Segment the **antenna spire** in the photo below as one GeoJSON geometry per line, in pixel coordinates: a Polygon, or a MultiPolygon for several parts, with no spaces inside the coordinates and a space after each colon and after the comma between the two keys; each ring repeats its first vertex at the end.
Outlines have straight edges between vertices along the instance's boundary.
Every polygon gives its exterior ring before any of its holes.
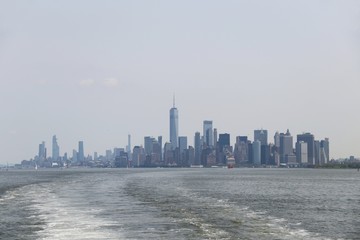
{"type": "Polygon", "coordinates": [[[175,108],[175,92],[173,95],[173,108],[175,108]]]}

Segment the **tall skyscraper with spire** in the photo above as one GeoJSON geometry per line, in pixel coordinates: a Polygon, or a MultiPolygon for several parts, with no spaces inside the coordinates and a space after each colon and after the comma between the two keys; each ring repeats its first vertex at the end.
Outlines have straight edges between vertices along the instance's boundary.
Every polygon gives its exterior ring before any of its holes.
{"type": "Polygon", "coordinates": [[[54,135],[52,139],[52,159],[53,161],[57,161],[59,157],[59,144],[58,146],[56,135],[54,135]]]}
{"type": "Polygon", "coordinates": [[[173,150],[177,148],[178,146],[178,111],[176,107],[175,106],[175,94],[173,97],[173,106],[170,110],[170,142],[173,150]]]}

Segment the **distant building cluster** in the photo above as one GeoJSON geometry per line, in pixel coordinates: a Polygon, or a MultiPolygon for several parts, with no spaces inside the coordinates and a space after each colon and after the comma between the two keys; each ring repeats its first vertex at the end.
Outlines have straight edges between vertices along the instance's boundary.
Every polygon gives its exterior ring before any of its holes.
{"type": "Polygon", "coordinates": [[[236,136],[236,141],[232,146],[229,133],[218,133],[217,129],[213,127],[213,121],[209,120],[203,121],[203,132],[194,132],[194,146],[189,146],[187,136],[179,136],[179,115],[174,101],[173,106],[170,110],[170,131],[169,142],[163,143],[162,135],[156,138],[149,136],[145,136],[143,145],[138,145],[131,148],[131,136],[128,134],[128,145],[124,148],[117,148],[106,150],[105,155],[100,155],[96,152],[91,155],[85,155],[84,150],[84,141],[79,141],[78,148],[73,150],[70,158],[67,153],[60,157],[60,148],[55,135],[52,139],[52,154],[50,158],[47,153],[47,149],[44,142],[40,143],[38,154],[33,159],[22,161],[22,167],[61,167],[78,166],[101,167],[217,167],[226,166],[230,167],[251,166],[277,166],[296,167],[319,166],[329,163],[330,159],[330,148],[329,139],[316,140],[313,134],[309,133],[304,133],[296,135],[296,143],[289,130],[282,133],[276,132],[274,136],[273,143],[268,143],[268,131],[264,129],[260,129],[254,130],[253,141],[250,140],[248,136],[236,136]]]}

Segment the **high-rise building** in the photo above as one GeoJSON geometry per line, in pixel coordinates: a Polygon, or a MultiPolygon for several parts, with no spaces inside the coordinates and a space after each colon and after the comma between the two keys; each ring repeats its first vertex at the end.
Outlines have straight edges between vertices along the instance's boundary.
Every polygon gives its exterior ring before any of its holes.
{"type": "Polygon", "coordinates": [[[170,142],[172,146],[172,149],[175,150],[178,145],[178,124],[178,111],[176,107],[175,106],[175,97],[174,95],[173,106],[170,110],[170,142]]]}
{"type": "Polygon", "coordinates": [[[308,151],[307,143],[303,141],[299,141],[301,142],[296,142],[296,158],[298,163],[301,164],[307,164],[308,162],[308,151]]]}
{"type": "Polygon", "coordinates": [[[105,157],[107,161],[112,161],[113,159],[113,154],[111,149],[109,149],[105,151],[105,157]]]}
{"type": "Polygon", "coordinates": [[[194,146],[195,150],[194,148],[195,154],[194,161],[194,165],[200,165],[201,161],[200,162],[201,156],[201,143],[200,132],[196,132],[195,134],[194,141],[194,146]]]}
{"type": "Polygon", "coordinates": [[[316,140],[314,142],[314,164],[316,165],[320,165],[321,153],[320,145],[320,141],[316,140]]]}
{"type": "Polygon", "coordinates": [[[186,166],[188,165],[187,152],[188,149],[187,138],[186,136],[180,136],[178,140],[179,145],[178,147],[178,151],[176,151],[176,157],[177,165],[180,166],[186,166]]]}
{"type": "Polygon", "coordinates": [[[222,134],[219,134],[219,139],[218,143],[220,151],[222,151],[225,146],[230,146],[230,134],[226,133],[222,134]]]}
{"type": "Polygon", "coordinates": [[[236,164],[243,164],[247,162],[249,160],[248,155],[248,143],[247,136],[237,136],[234,150],[234,155],[236,164]]]}
{"type": "Polygon", "coordinates": [[[175,163],[174,150],[171,148],[173,147],[171,143],[167,143],[167,141],[164,145],[164,163],[167,165],[174,165],[175,163]]]}
{"type": "Polygon", "coordinates": [[[217,128],[214,128],[214,131],[213,136],[214,134],[213,142],[213,146],[216,146],[217,145],[218,137],[217,128]]]}
{"type": "Polygon", "coordinates": [[[276,148],[280,148],[280,135],[278,131],[277,131],[274,136],[274,144],[276,148]]]}
{"type": "Polygon", "coordinates": [[[179,151],[181,155],[184,151],[185,150],[188,148],[187,141],[187,137],[185,136],[180,136],[179,139],[179,151]]]}
{"type": "Polygon", "coordinates": [[[283,133],[280,134],[280,152],[279,150],[280,156],[280,162],[283,163],[287,163],[287,161],[289,158],[290,156],[293,160],[294,155],[293,148],[293,138],[290,133],[289,130],[289,128],[285,134],[283,133]]]}
{"type": "Polygon", "coordinates": [[[270,146],[268,145],[261,145],[261,164],[266,165],[270,164],[270,146]]]}
{"type": "Polygon", "coordinates": [[[303,134],[298,134],[297,137],[297,142],[303,141],[303,142],[307,143],[308,160],[308,164],[312,164],[311,165],[315,164],[315,152],[314,135],[310,133],[305,133],[303,134]]]}
{"type": "Polygon", "coordinates": [[[78,162],[78,153],[74,148],[72,155],[72,163],[75,164],[78,162]]]}
{"type": "Polygon", "coordinates": [[[162,158],[162,150],[160,143],[154,139],[153,143],[152,141],[152,146],[151,161],[151,165],[154,166],[159,166],[161,164],[162,158]]]}
{"type": "Polygon", "coordinates": [[[320,144],[321,150],[321,163],[324,164],[328,163],[330,161],[329,150],[329,138],[325,138],[325,140],[321,140],[320,144]]]}
{"type": "Polygon", "coordinates": [[[158,142],[160,146],[161,157],[160,155],[161,162],[163,159],[163,149],[162,140],[162,136],[158,136],[158,142]]]}
{"type": "Polygon", "coordinates": [[[261,164],[268,164],[269,162],[270,154],[270,150],[268,144],[268,134],[267,130],[261,129],[259,130],[254,130],[254,141],[260,141],[261,143],[261,164]]]}
{"type": "Polygon", "coordinates": [[[52,139],[52,159],[53,161],[57,161],[59,158],[59,144],[58,146],[56,135],[54,135],[52,139]]]}
{"type": "Polygon", "coordinates": [[[156,139],[152,137],[148,136],[147,136],[145,137],[144,138],[144,144],[145,154],[147,155],[151,155],[151,154],[153,151],[153,142],[156,142],[156,139]]]}
{"type": "Polygon", "coordinates": [[[268,134],[267,130],[260,129],[262,130],[254,130],[254,141],[256,141],[257,140],[261,142],[261,145],[268,145],[268,134]]]}
{"type": "Polygon", "coordinates": [[[139,166],[143,166],[145,162],[145,153],[144,148],[143,148],[140,146],[135,146],[133,149],[133,165],[139,167],[139,166]]]}
{"type": "Polygon", "coordinates": [[[131,136],[132,135],[128,134],[128,145],[126,147],[126,153],[127,151],[129,161],[131,161],[132,157],[131,159],[131,136]]]}
{"type": "Polygon", "coordinates": [[[203,139],[206,146],[213,146],[213,141],[214,143],[213,136],[213,122],[208,120],[204,120],[206,121],[203,121],[203,139]]]}
{"type": "Polygon", "coordinates": [[[259,140],[255,140],[252,145],[253,159],[253,164],[256,165],[260,165],[261,163],[261,142],[259,140]]]}
{"type": "Polygon", "coordinates": [[[84,146],[83,141],[79,141],[78,146],[78,161],[83,162],[85,157],[84,154],[84,146]]]}
{"type": "Polygon", "coordinates": [[[38,155],[39,159],[43,161],[44,160],[46,159],[46,150],[45,143],[44,141],[40,144],[39,145],[39,151],[38,155]]]}

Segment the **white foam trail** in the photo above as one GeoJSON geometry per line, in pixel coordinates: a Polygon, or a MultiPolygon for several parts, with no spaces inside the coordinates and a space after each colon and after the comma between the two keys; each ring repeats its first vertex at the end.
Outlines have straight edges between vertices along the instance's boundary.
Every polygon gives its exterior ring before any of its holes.
{"type": "Polygon", "coordinates": [[[66,240],[70,239],[74,240],[81,239],[91,239],[95,240],[108,239],[125,239],[125,237],[120,233],[121,227],[119,223],[98,217],[96,213],[98,213],[102,210],[86,206],[85,202],[77,206],[72,204],[65,198],[60,198],[52,189],[56,186],[48,187],[33,186],[25,192],[28,199],[33,202],[32,206],[37,210],[38,214],[37,216],[45,222],[44,230],[38,232],[38,237],[45,240],[49,239],[66,240]]]}

